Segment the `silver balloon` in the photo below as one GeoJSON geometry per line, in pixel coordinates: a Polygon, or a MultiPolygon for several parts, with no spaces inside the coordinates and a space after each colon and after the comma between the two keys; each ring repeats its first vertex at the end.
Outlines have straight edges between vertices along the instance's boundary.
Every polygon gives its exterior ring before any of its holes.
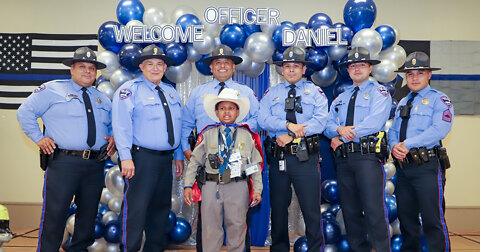
{"type": "Polygon", "coordinates": [[[348,50],[347,51],[347,46],[336,45],[334,46],[330,46],[327,48],[327,52],[329,57],[332,61],[337,61],[341,59],[347,54],[348,50]]]}
{"type": "Polygon", "coordinates": [[[88,247],[88,251],[91,252],[104,252],[106,249],[106,241],[102,238],[100,239],[96,239],[94,243],[90,246],[88,247]]]}
{"type": "Polygon", "coordinates": [[[235,70],[238,72],[242,72],[245,71],[251,67],[252,61],[250,57],[246,54],[244,49],[242,48],[238,48],[233,51],[234,55],[239,57],[243,59],[243,61],[235,66],[235,70]]]}
{"type": "Polygon", "coordinates": [[[317,71],[312,74],[311,78],[314,84],[321,87],[327,87],[334,83],[338,73],[337,72],[334,68],[333,65],[327,65],[323,70],[317,71]]]}
{"type": "Polygon", "coordinates": [[[244,47],[246,52],[254,62],[266,62],[274,54],[275,46],[271,37],[265,33],[261,32],[257,32],[250,35],[245,42],[244,47]]]}
{"type": "Polygon", "coordinates": [[[165,76],[171,81],[175,83],[179,83],[183,82],[189,78],[192,68],[192,63],[188,61],[185,61],[182,65],[176,66],[169,66],[165,72],[165,76]]]}
{"type": "Polygon", "coordinates": [[[101,202],[105,204],[109,204],[108,203],[113,197],[113,196],[109,190],[107,189],[109,188],[103,188],[100,201],[101,202]]]}
{"type": "Polygon", "coordinates": [[[69,234],[73,235],[74,231],[75,221],[75,214],[72,214],[67,220],[66,225],[66,229],[69,234]]]}
{"type": "Polygon", "coordinates": [[[194,48],[192,44],[187,44],[187,60],[191,62],[195,62],[201,59],[202,55],[194,48]]]}
{"type": "Polygon", "coordinates": [[[337,213],[336,220],[340,228],[342,236],[343,235],[347,234],[346,233],[345,223],[344,222],[342,209],[340,209],[337,213]]]}
{"type": "Polygon", "coordinates": [[[144,25],[141,21],[137,20],[133,20],[129,21],[125,26],[127,27],[125,28],[129,27],[138,26],[142,26],[144,25]]]}
{"type": "Polygon", "coordinates": [[[383,61],[387,60],[393,62],[393,63],[397,69],[401,67],[405,62],[407,56],[405,50],[400,46],[399,45],[395,45],[379,53],[379,57],[381,61],[383,61]]]}
{"type": "Polygon", "coordinates": [[[124,83],[127,81],[132,79],[132,75],[125,69],[121,68],[114,71],[110,78],[110,82],[113,86],[115,89],[119,87],[124,83]]]}
{"type": "Polygon", "coordinates": [[[172,13],[170,22],[171,21],[172,23],[176,23],[176,22],[182,15],[187,14],[192,14],[196,16],[198,16],[196,12],[192,7],[186,6],[178,6],[172,13]]]}
{"type": "Polygon", "coordinates": [[[182,201],[180,200],[178,195],[173,195],[172,193],[171,202],[171,211],[175,213],[176,214],[178,214],[181,207],[182,201]]]}
{"type": "Polygon", "coordinates": [[[393,123],[393,120],[387,120],[386,124],[385,122],[384,130],[387,134],[389,130],[393,123]]]}
{"type": "Polygon", "coordinates": [[[366,28],[359,31],[353,36],[351,44],[352,48],[361,47],[365,48],[369,51],[371,55],[373,54],[377,54],[381,51],[383,43],[381,36],[375,29],[367,28],[366,28]]]}
{"type": "Polygon", "coordinates": [[[277,24],[273,23],[267,22],[267,24],[264,24],[260,25],[261,31],[271,37],[274,31],[277,27],[277,24]]]}
{"type": "Polygon", "coordinates": [[[217,37],[219,35],[220,29],[220,24],[219,26],[218,22],[210,23],[203,21],[204,28],[203,32],[213,37],[217,37]]]}
{"type": "Polygon", "coordinates": [[[118,243],[109,243],[107,242],[105,246],[105,250],[103,251],[108,252],[119,252],[120,250],[120,244],[118,243]]]}
{"type": "Polygon", "coordinates": [[[110,168],[105,177],[105,184],[108,189],[112,194],[113,196],[122,197],[123,195],[124,186],[124,182],[123,178],[121,174],[120,168],[117,165],[111,168],[110,168]]]}
{"type": "Polygon", "coordinates": [[[388,162],[384,164],[384,168],[385,174],[387,179],[391,179],[393,176],[394,178],[394,176],[396,172],[396,168],[393,162],[388,162]]]}
{"type": "Polygon", "coordinates": [[[101,92],[107,96],[111,101],[112,99],[116,89],[109,81],[105,81],[101,83],[96,87],[100,92],[101,92]]]}
{"type": "Polygon", "coordinates": [[[325,204],[321,204],[321,213],[323,213],[328,210],[328,209],[331,205],[328,203],[323,203],[325,204]]]}
{"type": "Polygon", "coordinates": [[[193,46],[198,52],[199,53],[204,55],[207,54],[211,53],[214,49],[215,47],[215,40],[213,36],[206,34],[204,34],[200,37],[204,40],[200,42],[195,41],[193,42],[193,46]]]}
{"type": "Polygon", "coordinates": [[[378,64],[373,66],[372,75],[378,82],[389,82],[395,79],[397,75],[395,71],[399,68],[396,67],[394,63],[388,60],[383,60],[382,62],[378,64]]]}
{"type": "Polygon", "coordinates": [[[150,28],[155,25],[159,25],[167,22],[167,18],[164,10],[161,8],[151,7],[153,8],[149,8],[144,12],[143,17],[143,23],[148,27],[146,28],[150,28]]]}
{"type": "Polygon", "coordinates": [[[275,69],[276,71],[279,75],[283,75],[282,71],[282,67],[281,67],[277,65],[275,65],[275,69]]]}
{"type": "Polygon", "coordinates": [[[220,38],[219,37],[215,37],[215,47],[217,47],[221,45],[222,44],[220,38]]]}
{"type": "Polygon", "coordinates": [[[245,71],[244,72],[248,77],[255,78],[262,74],[265,68],[265,63],[252,62],[251,66],[245,71]]]}
{"type": "Polygon", "coordinates": [[[393,194],[395,190],[395,187],[393,183],[390,181],[386,181],[385,188],[385,190],[386,194],[390,195],[394,195],[393,194]]]}
{"type": "Polygon", "coordinates": [[[324,252],[337,252],[337,248],[335,244],[326,244],[324,248],[324,252]]]}
{"type": "Polygon", "coordinates": [[[401,233],[400,226],[400,222],[398,218],[391,223],[390,224],[392,228],[391,227],[392,231],[392,234],[395,235],[400,235],[401,233]]]}
{"type": "Polygon", "coordinates": [[[114,197],[108,202],[108,206],[110,210],[115,212],[118,213],[121,211],[122,201],[123,201],[122,197],[114,197]]]}
{"type": "Polygon", "coordinates": [[[118,165],[118,152],[115,152],[110,158],[113,163],[117,165],[118,165]]]}
{"type": "Polygon", "coordinates": [[[109,211],[107,212],[103,215],[102,220],[103,224],[107,225],[109,223],[112,221],[114,221],[118,220],[118,214],[116,212],[112,211],[109,211]]]}
{"type": "Polygon", "coordinates": [[[396,28],[394,26],[390,25],[388,26],[392,27],[395,33],[396,39],[393,45],[397,45],[399,43],[400,39],[400,34],[396,28]]]}
{"type": "Polygon", "coordinates": [[[101,52],[99,52],[97,57],[97,61],[104,63],[106,66],[106,68],[100,70],[101,73],[103,77],[107,80],[109,80],[114,71],[120,68],[121,66],[119,62],[119,58],[118,55],[110,51],[106,50],[101,52]]]}

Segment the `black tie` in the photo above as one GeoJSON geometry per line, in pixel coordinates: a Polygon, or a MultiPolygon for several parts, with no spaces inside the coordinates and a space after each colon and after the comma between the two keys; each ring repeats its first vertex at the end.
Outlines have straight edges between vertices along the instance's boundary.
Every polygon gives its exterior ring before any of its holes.
{"type": "Polygon", "coordinates": [[[221,86],[219,91],[218,94],[219,95],[221,91],[225,88],[225,83],[224,82],[220,82],[219,85],[221,86]]]}
{"type": "Polygon", "coordinates": [[[83,95],[82,95],[84,103],[87,116],[88,128],[87,144],[88,144],[90,148],[95,145],[96,139],[96,131],[95,120],[91,102],[89,96],[87,92],[86,93],[87,89],[86,87],[82,87],[83,95]]]}
{"type": "Polygon", "coordinates": [[[354,121],[354,117],[355,103],[358,91],[359,91],[359,87],[358,86],[353,90],[355,90],[350,99],[348,107],[346,121],[345,126],[353,126],[354,121]]]}
{"type": "Polygon", "coordinates": [[[163,106],[166,118],[167,127],[168,137],[168,143],[172,146],[173,146],[175,141],[174,138],[174,132],[173,125],[172,121],[171,114],[168,104],[164,95],[159,86],[156,86],[155,88],[158,92],[159,96],[163,106]]]}
{"type": "MultiPolygon", "coordinates": [[[[286,114],[286,120],[292,123],[297,123],[295,112],[295,109],[291,110],[288,110],[286,114]]],[[[296,92],[295,87],[297,87],[293,84],[290,84],[290,89],[288,93],[288,98],[295,98],[296,96],[296,92]]],[[[295,104],[294,105],[295,107],[295,104]]]]}
{"type": "MultiPolygon", "coordinates": [[[[409,114],[408,117],[404,118],[402,118],[401,126],[400,131],[400,142],[403,142],[406,138],[406,134],[408,125],[408,121],[410,117],[410,114],[411,110],[409,110],[409,114]]],[[[413,93],[412,92],[411,97],[407,102],[406,106],[411,107],[412,105],[412,103],[415,97],[418,93],[413,93]]]]}

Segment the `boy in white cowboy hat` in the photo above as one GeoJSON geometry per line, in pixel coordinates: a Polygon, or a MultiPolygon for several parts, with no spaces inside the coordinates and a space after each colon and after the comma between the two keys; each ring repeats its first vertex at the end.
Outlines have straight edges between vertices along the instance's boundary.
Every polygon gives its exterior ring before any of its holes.
{"type": "Polygon", "coordinates": [[[252,179],[253,194],[250,206],[254,206],[260,203],[262,190],[261,167],[262,162],[261,147],[255,139],[257,135],[244,125],[236,124],[243,120],[248,113],[250,106],[249,98],[238,98],[239,91],[226,87],[218,96],[212,95],[206,95],[204,102],[204,107],[207,114],[212,120],[220,123],[209,126],[200,133],[196,145],[185,173],[184,201],[191,206],[194,196],[193,190],[197,168],[205,165],[204,184],[201,189],[202,195],[202,246],[204,251],[220,251],[223,241],[223,232],[222,223],[225,224],[228,251],[244,252],[246,227],[246,216],[249,205],[249,187],[248,180],[252,179]]]}

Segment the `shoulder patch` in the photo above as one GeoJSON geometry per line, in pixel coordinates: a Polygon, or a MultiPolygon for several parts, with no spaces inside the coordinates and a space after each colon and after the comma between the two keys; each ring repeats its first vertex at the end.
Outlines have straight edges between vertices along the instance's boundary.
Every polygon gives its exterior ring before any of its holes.
{"type": "Polygon", "coordinates": [[[319,87],[317,88],[319,93],[325,98],[327,98],[323,90],[319,87]]]}
{"type": "Polygon", "coordinates": [[[45,84],[41,84],[41,85],[37,87],[34,91],[34,93],[38,93],[46,89],[46,85],[45,84]]]}
{"type": "Polygon", "coordinates": [[[450,99],[448,98],[450,97],[444,96],[443,96],[440,98],[443,103],[449,108],[451,108],[453,105],[450,99]]]}
{"type": "Polygon", "coordinates": [[[452,122],[452,114],[449,109],[446,109],[443,113],[442,120],[446,122],[450,122],[448,123],[452,122]]]}
{"type": "Polygon", "coordinates": [[[199,134],[197,138],[197,140],[195,146],[198,146],[203,140],[204,139],[203,134],[199,134]]]}
{"type": "Polygon", "coordinates": [[[132,93],[132,91],[128,89],[122,89],[121,91],[120,89],[119,96],[120,100],[122,100],[126,99],[130,97],[132,93]]]}
{"type": "Polygon", "coordinates": [[[384,97],[388,97],[390,95],[388,89],[386,87],[382,86],[381,85],[378,89],[377,87],[378,92],[384,96],[384,97]]]}

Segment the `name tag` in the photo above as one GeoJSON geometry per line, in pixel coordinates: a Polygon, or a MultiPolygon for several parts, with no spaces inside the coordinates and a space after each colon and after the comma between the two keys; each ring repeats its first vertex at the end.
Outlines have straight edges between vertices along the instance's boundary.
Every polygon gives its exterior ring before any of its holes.
{"type": "Polygon", "coordinates": [[[231,173],[230,177],[233,178],[242,176],[241,175],[241,167],[242,163],[240,162],[234,162],[230,164],[231,169],[231,173]]]}
{"type": "Polygon", "coordinates": [[[236,153],[232,153],[230,156],[229,161],[232,163],[238,161],[242,160],[241,159],[241,156],[239,152],[234,152],[236,153]]]}
{"type": "Polygon", "coordinates": [[[286,171],[286,161],[285,159],[283,160],[279,160],[279,171],[286,171]]]}
{"type": "Polygon", "coordinates": [[[246,170],[246,175],[248,176],[259,171],[259,168],[257,164],[249,164],[249,166],[248,164],[246,168],[245,172],[246,170]]]}

